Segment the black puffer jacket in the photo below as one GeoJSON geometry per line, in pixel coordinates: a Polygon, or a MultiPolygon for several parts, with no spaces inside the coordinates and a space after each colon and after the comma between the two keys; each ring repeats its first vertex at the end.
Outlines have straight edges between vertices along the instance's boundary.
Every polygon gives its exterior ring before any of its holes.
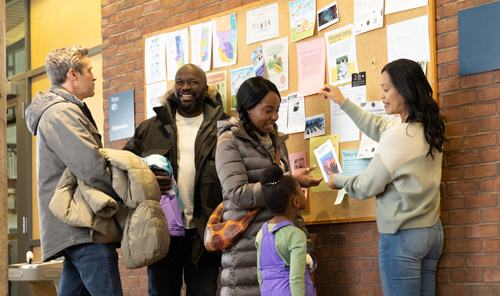
{"type": "MultiPolygon", "coordinates": [[[[217,139],[217,121],[230,118],[224,111],[220,95],[216,90],[210,88],[205,98],[204,111],[204,119],[196,136],[195,149],[195,156],[196,176],[195,180],[194,205],[193,219],[199,234],[199,239],[193,247],[192,257],[195,265],[205,250],[202,240],[207,221],[213,211],[222,201],[222,191],[215,167],[215,155],[217,139]]],[[[178,179],[177,148],[177,130],[175,122],[175,117],[177,106],[173,92],[171,90],[162,100],[162,106],[153,108],[157,115],[141,123],[137,128],[134,135],[123,149],[128,150],[142,157],[157,154],[163,155],[171,162],[175,178],[178,179]]]]}

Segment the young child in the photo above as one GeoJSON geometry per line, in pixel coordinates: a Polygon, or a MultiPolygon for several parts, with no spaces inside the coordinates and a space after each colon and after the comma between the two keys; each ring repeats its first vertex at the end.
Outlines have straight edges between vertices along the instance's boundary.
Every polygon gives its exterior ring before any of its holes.
{"type": "Polygon", "coordinates": [[[306,237],[303,231],[296,227],[294,223],[297,212],[305,208],[306,199],[298,182],[290,175],[284,175],[282,170],[279,166],[275,165],[264,171],[260,181],[264,195],[267,207],[275,216],[263,225],[256,237],[258,278],[262,296],[271,295],[275,296],[290,295],[316,295],[315,288],[311,280],[309,267],[306,263],[306,237]]]}

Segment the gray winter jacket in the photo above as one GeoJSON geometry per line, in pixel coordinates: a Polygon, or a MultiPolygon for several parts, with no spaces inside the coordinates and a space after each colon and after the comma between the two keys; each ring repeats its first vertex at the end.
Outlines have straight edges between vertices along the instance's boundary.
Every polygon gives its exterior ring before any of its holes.
{"type": "Polygon", "coordinates": [[[86,227],[90,229],[93,242],[100,243],[121,242],[122,257],[125,265],[128,269],[137,268],[152,264],[166,255],[169,248],[170,238],[167,220],[159,203],[160,197],[160,190],[154,174],[143,160],[129,151],[110,149],[100,149],[108,162],[113,177],[112,181],[113,187],[124,203],[120,206],[114,199],[97,189],[76,178],[67,168],[59,183],[54,196],[49,206],[53,214],[65,223],[77,227],[86,227]]]}
{"type": "Polygon", "coordinates": [[[46,261],[60,256],[61,251],[70,246],[92,242],[88,229],[70,226],[60,221],[50,212],[48,205],[55,191],[57,184],[66,168],[72,171],[77,178],[113,197],[118,197],[112,188],[110,175],[106,168],[106,162],[99,150],[102,146],[101,137],[95,125],[89,110],[84,103],[59,86],[53,86],[45,93],[37,93],[25,114],[28,128],[33,135],[37,136],[36,142],[38,202],[41,248],[42,260],[46,261]]]}
{"type": "MultiPolygon", "coordinates": [[[[261,175],[265,169],[270,167],[274,162],[260,142],[250,137],[243,127],[239,119],[232,118],[228,120],[218,122],[218,141],[216,155],[216,169],[222,185],[224,204],[223,221],[233,219],[242,215],[257,207],[262,208],[253,221],[235,245],[223,251],[221,281],[222,286],[221,295],[260,295],[257,273],[257,254],[255,244],[255,238],[264,223],[274,216],[265,206],[265,202],[259,181],[261,175]]],[[[290,171],[287,146],[285,142],[288,137],[283,134],[270,134],[274,144],[279,149],[281,161],[285,166],[285,171],[290,171]]],[[[306,232],[302,216],[294,222],[306,232]]]]}

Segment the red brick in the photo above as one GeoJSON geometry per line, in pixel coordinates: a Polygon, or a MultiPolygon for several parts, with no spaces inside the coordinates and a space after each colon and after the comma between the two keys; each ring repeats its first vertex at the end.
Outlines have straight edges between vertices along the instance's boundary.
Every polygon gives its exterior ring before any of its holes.
{"type": "MultiPolygon", "coordinates": [[[[443,49],[445,48],[454,47],[458,46],[458,32],[450,32],[452,33],[441,36],[442,47],[443,49]]],[[[458,64],[457,67],[458,69],[458,64]]]]}
{"type": "Polygon", "coordinates": [[[459,64],[457,63],[450,63],[452,64],[447,64],[442,66],[442,73],[441,77],[444,78],[456,77],[459,76],[459,64]]]}
{"type": "Polygon", "coordinates": [[[487,116],[496,114],[496,105],[495,103],[491,103],[489,104],[480,104],[472,106],[467,106],[462,109],[464,119],[479,117],[487,116]]]}
{"type": "MultiPolygon", "coordinates": [[[[462,138],[460,137],[454,137],[452,138],[448,136],[447,140],[449,140],[444,143],[444,151],[448,152],[451,151],[459,150],[463,148],[462,145],[462,138]]],[[[447,132],[448,134],[450,133],[448,132],[447,132]]]]}
{"type": "MultiPolygon", "coordinates": [[[[471,285],[468,287],[468,291],[469,295],[489,295],[493,296],[496,295],[500,295],[500,286],[496,284],[489,285],[482,283],[479,285],[471,285]]],[[[485,271],[485,282],[487,282],[486,280],[486,276],[490,276],[485,271]]],[[[490,272],[489,269],[488,272],[490,272]]],[[[495,271],[490,271],[493,272],[495,271]]]]}
{"type": "Polygon", "coordinates": [[[201,18],[203,18],[219,13],[221,10],[220,3],[218,3],[205,7],[201,8],[200,15],[201,18]]]}
{"type": "Polygon", "coordinates": [[[314,282],[316,285],[327,284],[332,284],[333,282],[334,277],[334,273],[330,272],[326,273],[314,273],[314,282]]]}
{"type": "Polygon", "coordinates": [[[109,40],[109,44],[110,46],[117,45],[123,43],[126,39],[126,34],[124,33],[119,33],[119,34],[111,36],[108,40],[109,40]]]}
{"type": "Polygon", "coordinates": [[[440,269],[438,264],[438,268],[436,274],[436,283],[438,283],[438,287],[436,287],[436,290],[439,286],[443,286],[440,284],[444,283],[448,283],[451,281],[450,278],[450,271],[447,269],[440,269]]]}
{"type": "Polygon", "coordinates": [[[338,258],[346,258],[351,257],[351,258],[360,256],[359,255],[359,247],[357,246],[344,246],[340,247],[335,247],[334,250],[334,256],[338,258]]]}
{"type": "Polygon", "coordinates": [[[315,251],[314,253],[315,257],[319,260],[319,259],[332,258],[333,256],[333,248],[329,247],[318,247],[315,243],[315,251]]]}
{"type": "MultiPolygon", "coordinates": [[[[478,97],[479,101],[483,101],[498,100],[500,97],[500,86],[492,86],[490,87],[478,90],[478,97]]],[[[500,76],[500,74],[497,74],[497,76],[500,76]]]]}
{"type": "Polygon", "coordinates": [[[349,296],[350,295],[356,295],[371,296],[375,296],[376,294],[375,287],[371,286],[350,286],[348,289],[349,296]]]}
{"type": "Polygon", "coordinates": [[[147,14],[149,15],[144,15],[140,17],[134,19],[134,27],[137,28],[141,28],[148,24],[152,21],[151,16],[151,14],[147,14]]]}
{"type": "Polygon", "coordinates": [[[455,167],[451,168],[445,167],[442,170],[442,179],[443,181],[447,181],[460,180],[462,177],[463,179],[463,168],[461,167],[455,167]]]}
{"type": "Polygon", "coordinates": [[[459,255],[446,254],[442,255],[439,261],[438,267],[439,269],[446,268],[464,268],[465,262],[465,256],[459,255]]]}
{"type": "Polygon", "coordinates": [[[478,165],[468,166],[464,168],[464,178],[467,179],[486,177],[491,177],[496,176],[496,168],[495,164],[485,164],[483,165],[478,165]]]}
{"type": "Polygon", "coordinates": [[[161,5],[162,7],[166,7],[171,6],[180,2],[179,0],[161,0],[161,5]]]}
{"type": "Polygon", "coordinates": [[[449,212],[449,219],[448,223],[451,224],[464,224],[479,223],[481,220],[481,214],[479,210],[465,210],[463,211],[455,211],[449,212]]]}
{"type": "Polygon", "coordinates": [[[451,210],[463,209],[464,207],[464,198],[462,197],[447,197],[441,199],[441,209],[446,211],[451,210]]]}
{"type": "Polygon", "coordinates": [[[493,73],[491,72],[486,72],[484,73],[483,73],[472,75],[465,76],[461,77],[461,83],[462,89],[491,85],[493,82],[493,73]]]}
{"type": "Polygon", "coordinates": [[[157,21],[144,26],[144,33],[145,35],[159,31],[164,28],[164,27],[162,23],[163,22],[157,21]]]}
{"type": "MultiPolygon", "coordinates": [[[[376,271],[367,271],[361,273],[361,279],[360,284],[367,285],[380,284],[381,282],[380,276],[380,272],[376,271]]],[[[359,294],[353,294],[356,295],[361,295],[359,294]]]]}
{"type": "Polygon", "coordinates": [[[132,0],[122,0],[118,2],[117,3],[117,11],[121,11],[129,8],[134,6],[134,1],[132,0]]]}
{"type": "Polygon", "coordinates": [[[192,12],[185,13],[180,16],[181,22],[181,23],[185,23],[193,21],[200,18],[200,12],[198,11],[190,11],[192,12]]]}
{"type": "Polygon", "coordinates": [[[473,164],[479,162],[478,151],[474,150],[473,151],[461,152],[450,152],[445,155],[446,157],[447,165],[454,165],[473,164]]]}
{"type": "Polygon", "coordinates": [[[489,224],[485,225],[475,225],[466,227],[466,237],[470,239],[471,238],[493,238],[498,236],[498,225],[496,224],[489,224]]]}
{"type": "Polygon", "coordinates": [[[457,20],[456,16],[452,18],[444,19],[436,21],[436,34],[447,33],[445,32],[455,31],[458,29],[457,20]]]}
{"type": "Polygon", "coordinates": [[[142,10],[142,6],[136,6],[124,11],[126,20],[127,19],[133,19],[142,15],[143,14],[142,10]]]}
{"type": "Polygon", "coordinates": [[[469,268],[479,268],[496,267],[498,264],[498,256],[496,255],[490,254],[492,255],[468,255],[466,260],[468,269],[469,268]]]}
{"type": "Polygon", "coordinates": [[[495,81],[496,82],[500,82],[500,70],[496,70],[498,71],[494,71],[495,81]]]}
{"type": "MultiPolygon", "coordinates": [[[[476,91],[461,91],[463,92],[458,92],[450,94],[444,96],[444,102],[446,107],[450,107],[463,105],[475,103],[477,102],[477,96],[476,91]]],[[[459,78],[452,78],[452,80],[456,80],[459,78]]],[[[438,83],[438,88],[439,86],[439,81],[438,83]]]]}
{"type": "Polygon", "coordinates": [[[475,269],[473,270],[452,270],[451,273],[451,280],[454,282],[481,282],[483,279],[482,274],[482,270],[475,269]]]}
{"type": "MultiPolygon", "coordinates": [[[[360,245],[360,256],[363,257],[378,257],[378,243],[374,243],[376,244],[366,244],[360,245]]],[[[316,252],[315,253],[316,255],[316,252]]]]}
{"type": "Polygon", "coordinates": [[[131,30],[126,33],[126,40],[132,40],[136,39],[141,38],[141,42],[142,40],[143,32],[141,28],[137,28],[132,30],[131,30]]]}
{"type": "Polygon", "coordinates": [[[486,162],[499,161],[500,159],[500,147],[493,147],[495,148],[482,149],[480,152],[480,157],[479,161],[483,163],[486,162]]]}
{"type": "Polygon", "coordinates": [[[484,222],[499,222],[500,220],[500,210],[499,208],[496,208],[492,209],[483,209],[482,220],[484,222]]]}
{"type": "Polygon", "coordinates": [[[455,239],[461,239],[465,238],[465,226],[444,226],[444,236],[446,240],[455,239]]]}
{"type": "Polygon", "coordinates": [[[199,8],[203,6],[205,6],[209,4],[209,1],[207,0],[190,0],[189,3],[189,9],[191,10],[199,8]]]}
{"type": "Polygon", "coordinates": [[[480,120],[480,131],[499,131],[500,129],[500,116],[494,116],[496,117],[485,118],[480,120]]]}
{"type": "Polygon", "coordinates": [[[495,193],[488,193],[490,194],[472,195],[468,195],[465,200],[465,207],[468,208],[480,208],[493,207],[497,207],[498,205],[497,198],[495,193]]]}
{"type": "Polygon", "coordinates": [[[472,119],[474,120],[469,120],[451,123],[449,123],[446,127],[446,132],[447,136],[451,137],[452,136],[465,135],[469,134],[476,133],[479,131],[479,120],[476,120],[472,119]]]}
{"type": "Polygon", "coordinates": [[[122,76],[117,76],[111,79],[110,86],[110,87],[114,87],[125,83],[126,81],[126,76],[124,75],[120,75],[122,76]]]}
{"type": "Polygon", "coordinates": [[[372,231],[362,231],[364,232],[359,232],[347,233],[345,237],[345,242],[348,244],[360,244],[369,243],[374,241],[374,236],[372,231]]]}
{"type": "Polygon", "coordinates": [[[491,270],[492,269],[488,269],[484,271],[484,282],[500,282],[500,270],[497,269],[491,270]]]}
{"type": "Polygon", "coordinates": [[[117,6],[115,5],[109,5],[109,6],[101,8],[101,17],[107,17],[116,13],[116,10],[117,6]]]}
{"type": "Polygon", "coordinates": [[[139,282],[138,279],[138,277],[121,277],[122,287],[126,288],[131,287],[137,287],[139,282]]]}
{"type": "Polygon", "coordinates": [[[373,270],[373,260],[371,259],[349,259],[345,260],[345,270],[348,271],[366,271],[373,270]]]}
{"type": "Polygon", "coordinates": [[[105,38],[109,37],[115,34],[116,34],[117,30],[117,26],[110,26],[112,27],[107,27],[102,29],[101,32],[102,37],[105,38]]]}
{"type": "Polygon", "coordinates": [[[130,20],[128,21],[119,23],[118,25],[117,23],[117,31],[120,32],[125,32],[130,30],[134,28],[134,20],[130,20]]]}
{"type": "Polygon", "coordinates": [[[486,239],[484,240],[483,241],[484,247],[484,252],[489,253],[499,253],[500,251],[500,239],[489,239],[491,240],[486,239]]]}
{"type": "Polygon", "coordinates": [[[172,16],[170,17],[164,21],[163,22],[163,26],[169,28],[167,27],[171,27],[179,25],[181,23],[180,20],[180,16],[172,16]]]}
{"type": "Polygon", "coordinates": [[[179,14],[184,13],[189,10],[189,2],[185,2],[177,5],[172,6],[170,9],[170,11],[171,15],[175,15],[179,14]]]}
{"type": "Polygon", "coordinates": [[[474,1],[470,0],[466,0],[468,1],[459,1],[449,4],[443,5],[443,16],[445,17],[456,16],[458,11],[461,10],[469,8],[474,6],[474,1]]]}
{"type": "MultiPolygon", "coordinates": [[[[345,269],[345,261],[343,260],[320,260],[321,264],[318,264],[317,268],[314,273],[333,272],[344,271],[345,269]]],[[[315,258],[319,259],[318,257],[315,258]]],[[[316,256],[316,251],[315,254],[316,256]]]]}
{"type": "Polygon", "coordinates": [[[143,5],[143,14],[147,14],[149,13],[157,10],[160,9],[161,5],[161,4],[160,0],[154,0],[150,2],[143,5]]]}
{"type": "Polygon", "coordinates": [[[468,285],[459,285],[454,283],[453,285],[438,285],[436,288],[436,295],[443,295],[464,296],[468,296],[467,291],[467,289],[468,285]]]}
{"type": "Polygon", "coordinates": [[[226,11],[230,10],[234,8],[236,8],[242,5],[241,0],[229,0],[227,1],[221,1],[221,11],[226,11]]]}
{"type": "Polygon", "coordinates": [[[495,178],[493,179],[489,179],[481,180],[480,184],[480,188],[481,192],[496,192],[500,191],[500,178],[495,178]]]}
{"type": "Polygon", "coordinates": [[[109,19],[109,24],[118,24],[124,21],[125,19],[126,13],[124,12],[118,12],[120,13],[115,13],[110,16],[109,19]]]}
{"type": "Polygon", "coordinates": [[[127,55],[125,54],[120,54],[122,55],[118,55],[111,57],[110,56],[109,62],[109,66],[113,66],[120,65],[126,62],[127,60],[127,55]]]}
{"type": "Polygon", "coordinates": [[[340,223],[332,225],[332,232],[337,233],[346,232],[350,232],[359,230],[359,223],[340,223]]]}
{"type": "Polygon", "coordinates": [[[151,15],[151,19],[156,21],[165,19],[169,17],[170,15],[170,10],[166,9],[163,9],[155,11],[150,14],[151,15]]]}
{"type": "MultiPolygon", "coordinates": [[[[442,79],[438,81],[437,88],[438,93],[448,92],[453,91],[459,90],[460,88],[460,80],[458,77],[455,77],[447,79],[442,79]]],[[[454,105],[449,105],[452,106],[454,105]]]]}
{"type": "Polygon", "coordinates": [[[360,273],[358,272],[339,272],[334,274],[335,283],[338,284],[358,284],[360,281],[360,273]]]}

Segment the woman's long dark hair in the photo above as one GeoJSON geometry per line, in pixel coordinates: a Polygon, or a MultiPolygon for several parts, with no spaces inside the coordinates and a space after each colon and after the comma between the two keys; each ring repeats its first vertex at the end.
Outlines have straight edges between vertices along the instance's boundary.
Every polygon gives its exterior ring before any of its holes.
{"type": "Polygon", "coordinates": [[[425,138],[426,142],[430,145],[427,155],[433,156],[433,148],[442,153],[445,139],[445,130],[444,117],[440,114],[438,105],[432,96],[433,92],[431,87],[426,77],[419,64],[413,61],[406,59],[398,59],[384,66],[381,72],[387,72],[390,78],[392,83],[399,93],[404,99],[406,103],[407,122],[419,122],[423,125],[425,138]]]}
{"type": "Polygon", "coordinates": [[[255,129],[248,115],[247,109],[250,109],[262,101],[267,94],[272,91],[276,93],[281,100],[279,91],[274,83],[260,76],[256,76],[245,80],[238,90],[236,97],[237,104],[236,106],[236,110],[243,125],[246,131],[252,138],[257,139],[255,133],[254,134],[255,129]]]}

